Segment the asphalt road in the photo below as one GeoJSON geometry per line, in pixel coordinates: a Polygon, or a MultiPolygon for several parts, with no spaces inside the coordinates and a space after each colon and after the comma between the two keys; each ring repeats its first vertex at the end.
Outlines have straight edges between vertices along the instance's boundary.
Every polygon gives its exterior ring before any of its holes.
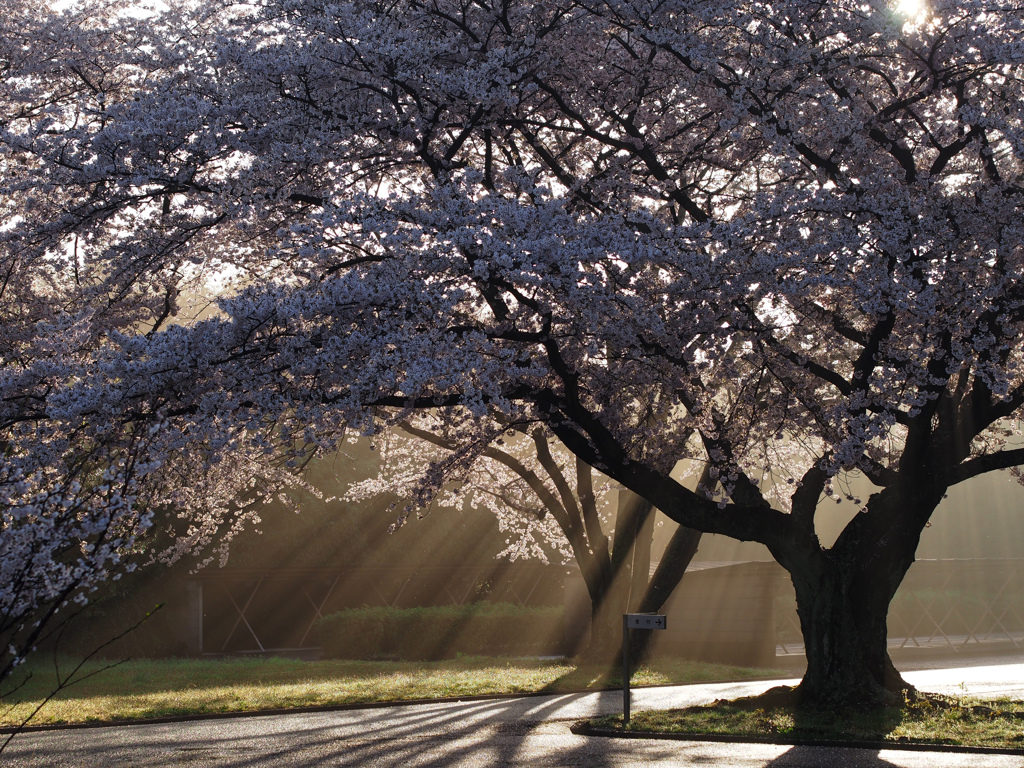
{"type": "MultiPolygon", "coordinates": [[[[163,768],[186,766],[228,768],[350,766],[369,768],[519,766],[585,766],[589,768],[621,768],[637,766],[697,766],[863,768],[907,767],[936,768],[1024,767],[1024,757],[928,752],[613,739],[575,736],[568,729],[574,721],[600,713],[621,711],[621,693],[605,692],[338,711],[26,733],[18,735],[0,757],[0,764],[17,768],[45,766],[163,768]]],[[[1024,697],[1024,663],[910,671],[905,677],[924,691],[1024,697]]],[[[757,693],[780,681],[634,689],[633,709],[680,706],[757,693]]]]}

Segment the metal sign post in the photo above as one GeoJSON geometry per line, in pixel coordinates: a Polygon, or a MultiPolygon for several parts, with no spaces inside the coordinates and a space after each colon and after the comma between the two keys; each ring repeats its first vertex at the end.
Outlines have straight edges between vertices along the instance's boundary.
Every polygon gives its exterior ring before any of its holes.
{"type": "Polygon", "coordinates": [[[630,722],[630,675],[629,652],[629,629],[663,630],[667,627],[666,616],[655,614],[623,614],[623,623],[622,653],[623,667],[622,674],[623,696],[623,721],[624,727],[630,722]]]}
{"type": "Polygon", "coordinates": [[[630,680],[629,657],[629,614],[623,614],[622,662],[623,666],[622,673],[623,707],[623,721],[624,727],[630,722],[630,680]]]}

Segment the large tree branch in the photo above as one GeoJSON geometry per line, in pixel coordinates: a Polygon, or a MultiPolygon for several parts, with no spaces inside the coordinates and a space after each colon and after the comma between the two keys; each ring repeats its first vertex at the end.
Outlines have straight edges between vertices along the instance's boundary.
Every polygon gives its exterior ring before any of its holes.
{"type": "Polygon", "coordinates": [[[648,500],[675,522],[705,532],[722,534],[744,541],[758,541],[767,545],[783,546],[783,541],[791,530],[789,516],[769,507],[726,504],[723,508],[690,490],[667,474],[630,458],[624,448],[598,420],[578,407],[569,406],[552,393],[539,393],[538,400],[550,413],[549,425],[565,446],[589,464],[598,467],[607,475],[648,500]]]}
{"type": "Polygon", "coordinates": [[[898,473],[894,470],[884,465],[873,459],[863,456],[857,468],[861,470],[868,479],[875,485],[881,487],[885,487],[894,484],[898,479],[898,473]]]}
{"type": "Polygon", "coordinates": [[[805,473],[801,480],[801,484],[792,495],[791,499],[792,509],[791,515],[795,524],[805,535],[814,536],[814,520],[818,502],[827,480],[827,473],[821,467],[817,460],[805,473]]]}
{"type": "Polygon", "coordinates": [[[610,561],[608,538],[603,531],[598,513],[595,494],[593,488],[592,468],[576,455],[575,459],[577,483],[577,492],[583,512],[584,525],[592,550],[601,561],[610,561]]]}
{"type": "Polygon", "coordinates": [[[877,358],[882,342],[889,337],[895,327],[896,319],[895,313],[891,309],[874,325],[860,355],[854,364],[854,381],[858,383],[858,388],[865,391],[869,385],[870,375],[877,362],[877,358]]]}
{"type": "Polygon", "coordinates": [[[532,431],[531,437],[534,443],[537,457],[541,465],[554,484],[561,500],[561,505],[575,525],[582,523],[582,514],[577,500],[563,473],[551,453],[549,444],[541,428],[537,428],[532,431]]]}
{"type": "Polygon", "coordinates": [[[953,485],[988,472],[1024,465],[1024,448],[1017,448],[984,455],[963,462],[948,475],[949,485],[953,485]]]}

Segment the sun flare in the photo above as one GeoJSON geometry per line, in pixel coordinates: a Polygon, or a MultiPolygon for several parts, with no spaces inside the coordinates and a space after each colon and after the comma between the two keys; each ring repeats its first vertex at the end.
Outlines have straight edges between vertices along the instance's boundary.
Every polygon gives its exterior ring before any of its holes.
{"type": "Polygon", "coordinates": [[[921,15],[925,9],[925,0],[898,0],[896,6],[897,12],[907,17],[915,18],[921,15]]]}

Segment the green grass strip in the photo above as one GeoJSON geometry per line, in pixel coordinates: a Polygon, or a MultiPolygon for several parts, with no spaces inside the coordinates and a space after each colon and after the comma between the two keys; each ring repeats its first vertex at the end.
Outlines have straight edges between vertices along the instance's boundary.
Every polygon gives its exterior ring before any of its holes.
{"type": "MultiPolygon", "coordinates": [[[[912,702],[905,708],[889,708],[870,712],[822,713],[789,706],[761,707],[743,703],[720,701],[708,706],[671,710],[642,711],[634,713],[626,730],[631,734],[662,733],[696,736],[727,736],[763,739],[851,742],[884,742],[1008,749],[1024,749],[1024,702],[1005,700],[987,702],[966,698],[930,696],[923,700],[912,702]]],[[[622,715],[594,719],[590,724],[596,728],[622,731],[622,715]]]]}
{"type": "MultiPolygon", "coordinates": [[[[30,724],[60,724],[117,721],[217,713],[430,699],[481,695],[571,691],[619,686],[617,675],[598,665],[578,666],[570,662],[484,657],[462,657],[440,662],[360,661],[305,661],[276,658],[183,659],[127,661],[67,687],[46,704],[30,724]]],[[[633,675],[632,685],[676,684],[771,677],[778,671],[673,660],[639,668],[633,675]]],[[[35,662],[21,672],[28,682],[0,702],[0,726],[19,725],[54,687],[56,678],[53,665],[35,662]]],[[[100,670],[104,663],[86,664],[79,676],[100,670]]],[[[58,660],[63,669],[72,669],[73,661],[58,660]]]]}

